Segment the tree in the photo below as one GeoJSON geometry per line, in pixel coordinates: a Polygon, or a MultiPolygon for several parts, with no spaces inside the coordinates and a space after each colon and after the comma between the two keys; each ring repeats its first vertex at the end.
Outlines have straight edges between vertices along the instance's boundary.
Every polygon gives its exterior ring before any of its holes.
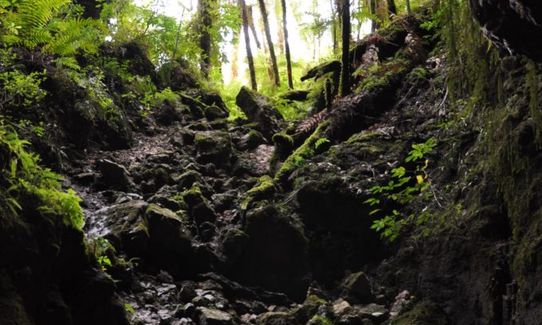
{"type": "Polygon", "coordinates": [[[216,0],[198,0],[199,30],[200,37],[199,40],[199,45],[202,52],[200,65],[203,73],[206,78],[208,78],[211,65],[212,51],[212,38],[211,31],[213,19],[212,18],[212,9],[214,4],[216,0]]]}
{"type": "Polygon", "coordinates": [[[294,89],[293,82],[292,70],[291,57],[290,48],[288,36],[287,19],[287,11],[286,2],[285,0],[281,0],[282,9],[282,13],[283,17],[282,16],[283,24],[283,30],[285,49],[286,62],[287,66],[288,85],[290,89],[294,89]]]}
{"type": "Polygon", "coordinates": [[[342,32],[342,57],[341,61],[342,65],[341,69],[340,88],[340,96],[344,96],[350,94],[350,65],[349,46],[351,33],[350,10],[350,0],[342,0],[341,12],[342,32]]]}
{"type": "Polygon", "coordinates": [[[391,15],[395,15],[397,14],[397,10],[395,2],[395,0],[387,0],[388,12],[391,15]]]}
{"type": "Polygon", "coordinates": [[[246,49],[247,59],[249,67],[250,74],[251,88],[255,91],[257,91],[256,73],[255,72],[254,61],[250,44],[249,24],[248,19],[247,7],[244,0],[238,0],[239,5],[242,16],[243,33],[244,35],[246,49]]]}
{"type": "Polygon", "coordinates": [[[258,0],[262,17],[263,22],[264,24],[266,40],[268,44],[270,54],[270,58],[272,69],[274,76],[274,82],[276,86],[280,86],[280,78],[279,74],[277,61],[272,40],[271,35],[267,11],[264,0],[258,0]]]}
{"type": "Polygon", "coordinates": [[[379,25],[377,19],[377,0],[369,0],[370,2],[370,7],[371,15],[373,16],[372,21],[371,31],[374,32],[379,28],[379,25]]]}
{"type": "Polygon", "coordinates": [[[411,6],[410,0],[406,0],[407,13],[410,15],[411,13],[412,15],[411,6]]]}

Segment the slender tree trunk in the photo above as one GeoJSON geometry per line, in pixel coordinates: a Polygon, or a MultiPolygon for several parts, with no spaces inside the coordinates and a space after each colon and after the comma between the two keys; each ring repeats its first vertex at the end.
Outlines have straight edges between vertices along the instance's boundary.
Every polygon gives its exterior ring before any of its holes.
{"type": "Polygon", "coordinates": [[[253,13],[253,7],[251,6],[246,6],[247,12],[247,17],[249,26],[254,38],[257,48],[259,49],[261,48],[261,44],[258,37],[258,34],[257,34],[254,22],[253,13]]]}
{"type": "Polygon", "coordinates": [[[392,14],[395,15],[397,14],[397,10],[395,2],[395,0],[387,0],[388,12],[391,17],[392,14]]]}
{"type": "Polygon", "coordinates": [[[272,69],[274,76],[274,82],[276,86],[280,86],[280,78],[279,74],[277,61],[272,41],[269,23],[268,18],[267,10],[265,6],[265,0],[258,0],[264,25],[265,30],[265,34],[269,49],[272,69]]]}
{"type": "Polygon", "coordinates": [[[407,13],[410,15],[411,13],[412,15],[411,6],[410,0],[406,0],[407,13]]]}
{"type": "Polygon", "coordinates": [[[340,95],[343,96],[350,94],[350,67],[349,46],[351,30],[350,13],[350,0],[343,0],[341,11],[342,21],[342,57],[341,61],[342,63],[340,83],[340,95]]]}
{"type": "Polygon", "coordinates": [[[256,73],[255,72],[254,61],[250,44],[249,24],[248,21],[247,8],[244,0],[238,0],[240,9],[242,14],[243,26],[243,31],[245,42],[247,58],[250,74],[251,88],[255,91],[257,91],[256,73]]]}
{"type": "Polygon", "coordinates": [[[285,49],[286,62],[287,66],[288,85],[289,89],[293,89],[294,88],[293,83],[292,66],[291,61],[291,57],[289,41],[288,37],[287,18],[287,11],[286,2],[285,0],[281,0],[282,10],[283,29],[285,49]]]}
{"type": "Polygon", "coordinates": [[[212,37],[210,31],[212,27],[212,19],[211,15],[213,0],[201,0],[198,2],[199,26],[199,31],[200,35],[199,42],[200,49],[202,50],[202,55],[201,59],[200,66],[205,78],[208,78],[211,66],[212,50],[212,37]]]}
{"type": "Polygon", "coordinates": [[[370,6],[371,14],[374,16],[372,20],[372,24],[371,31],[374,32],[379,28],[379,25],[376,16],[377,18],[377,4],[376,0],[370,0],[370,6]]]}
{"type": "Polygon", "coordinates": [[[337,12],[335,2],[335,0],[330,0],[331,14],[331,19],[332,19],[331,23],[331,27],[333,46],[333,54],[337,53],[338,46],[337,31],[337,12]]]}

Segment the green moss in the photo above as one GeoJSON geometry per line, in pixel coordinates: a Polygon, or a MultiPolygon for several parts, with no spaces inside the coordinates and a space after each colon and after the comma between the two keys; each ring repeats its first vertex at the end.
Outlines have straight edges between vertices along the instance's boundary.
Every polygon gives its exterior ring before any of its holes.
{"type": "Polygon", "coordinates": [[[398,58],[387,62],[381,65],[374,65],[367,71],[362,72],[361,76],[362,80],[356,88],[355,93],[367,92],[371,92],[377,89],[385,87],[393,81],[397,75],[403,74],[407,70],[409,63],[406,59],[398,58]]]}
{"type": "Polygon", "coordinates": [[[266,175],[259,178],[257,185],[253,187],[253,188],[246,192],[246,197],[242,200],[241,205],[241,209],[246,210],[249,204],[254,200],[262,199],[270,195],[275,191],[275,187],[273,179],[270,176],[266,175]]]}
{"type": "Polygon", "coordinates": [[[297,149],[289,156],[278,171],[275,176],[275,180],[282,180],[292,173],[294,170],[298,168],[305,163],[306,160],[312,158],[316,153],[315,146],[318,141],[322,138],[325,133],[325,131],[329,125],[329,122],[325,122],[320,125],[308,139],[297,149]]]}
{"type": "Polygon", "coordinates": [[[427,301],[423,301],[415,305],[415,306],[410,310],[401,315],[391,322],[392,325],[410,325],[414,324],[419,325],[444,325],[448,324],[446,316],[440,308],[433,303],[427,301]]]}

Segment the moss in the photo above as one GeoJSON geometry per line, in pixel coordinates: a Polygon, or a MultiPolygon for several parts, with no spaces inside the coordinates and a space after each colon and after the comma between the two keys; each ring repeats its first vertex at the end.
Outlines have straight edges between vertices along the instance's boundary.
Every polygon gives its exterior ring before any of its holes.
{"type": "Polygon", "coordinates": [[[415,305],[411,310],[410,310],[401,315],[391,322],[392,325],[410,325],[414,324],[421,325],[444,325],[448,324],[446,316],[443,312],[438,306],[433,303],[427,301],[423,301],[415,305]]]}
{"type": "Polygon", "coordinates": [[[381,65],[374,65],[366,72],[361,73],[361,77],[362,79],[360,83],[356,88],[355,93],[368,92],[372,92],[377,89],[385,87],[395,80],[395,76],[402,74],[407,70],[409,63],[410,62],[402,58],[398,58],[387,62],[381,65]]]}
{"type": "Polygon", "coordinates": [[[254,200],[262,199],[273,194],[275,190],[275,187],[273,179],[270,176],[266,175],[259,178],[257,185],[253,187],[253,188],[246,192],[246,196],[241,203],[241,209],[246,210],[249,204],[254,200]]]}
{"type": "Polygon", "coordinates": [[[288,157],[276,174],[275,176],[275,180],[283,180],[291,174],[294,170],[298,168],[305,163],[306,160],[311,158],[317,154],[315,146],[318,141],[323,138],[326,130],[329,125],[329,122],[322,123],[306,141],[288,157]]]}

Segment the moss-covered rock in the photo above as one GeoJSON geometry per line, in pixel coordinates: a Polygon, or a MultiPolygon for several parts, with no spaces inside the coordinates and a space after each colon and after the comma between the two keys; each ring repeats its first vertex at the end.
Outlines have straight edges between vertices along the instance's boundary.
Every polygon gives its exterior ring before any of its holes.
{"type": "Polygon", "coordinates": [[[412,324],[427,325],[445,325],[450,324],[447,319],[445,313],[436,305],[428,301],[422,301],[414,306],[412,309],[408,311],[394,319],[391,323],[393,325],[408,325],[412,324]]]}
{"type": "Polygon", "coordinates": [[[273,106],[270,100],[262,95],[254,92],[246,87],[242,87],[236,98],[236,103],[242,110],[250,121],[257,123],[257,130],[261,132],[267,139],[271,138],[273,134],[279,131],[279,123],[283,120],[281,115],[273,106]]]}
{"type": "Polygon", "coordinates": [[[231,138],[229,134],[225,132],[198,132],[195,137],[194,142],[197,152],[197,160],[201,163],[212,163],[219,167],[225,167],[231,165],[232,151],[231,138]]]}

